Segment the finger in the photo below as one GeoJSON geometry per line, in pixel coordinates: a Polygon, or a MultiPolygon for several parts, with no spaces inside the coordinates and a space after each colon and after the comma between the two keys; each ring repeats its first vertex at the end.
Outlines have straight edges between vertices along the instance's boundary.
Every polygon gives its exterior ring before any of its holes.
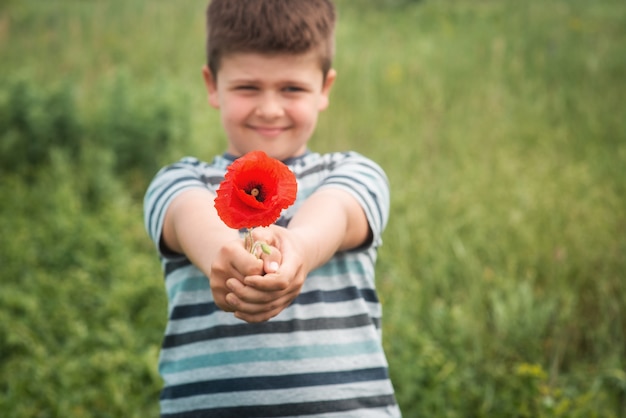
{"type": "Polygon", "coordinates": [[[232,295],[228,293],[227,297],[224,298],[224,304],[220,305],[218,305],[222,311],[227,312],[234,312],[236,311],[236,307],[231,303],[229,301],[228,295],[232,295]]]}
{"type": "MultiPolygon", "coordinates": [[[[250,286],[247,286],[235,279],[231,279],[226,282],[226,285],[236,299],[231,298],[230,300],[236,302],[236,309],[242,309],[243,304],[260,305],[270,303],[281,297],[280,292],[271,292],[260,290],[250,286]]],[[[246,310],[253,311],[258,310],[258,308],[251,307],[246,310]]]]}
{"type": "Polygon", "coordinates": [[[229,293],[227,294],[226,294],[224,299],[226,308],[222,310],[226,312],[236,312],[237,309],[241,302],[234,293],[229,293]]]}
{"type": "Polygon", "coordinates": [[[271,311],[254,314],[248,314],[237,310],[234,314],[237,318],[250,323],[258,323],[265,322],[275,317],[282,312],[282,309],[276,309],[271,311]]]}
{"type": "Polygon", "coordinates": [[[242,254],[238,257],[231,259],[230,265],[237,274],[233,274],[233,276],[239,279],[244,279],[240,276],[257,275],[263,274],[263,270],[264,266],[263,261],[246,251],[245,254],[242,254]]]}
{"type": "Polygon", "coordinates": [[[249,317],[257,315],[263,315],[268,312],[274,310],[281,309],[283,305],[273,301],[269,303],[255,303],[247,302],[242,300],[233,293],[226,294],[226,300],[229,305],[233,307],[233,312],[239,312],[239,314],[244,316],[249,317]]]}
{"type": "Polygon", "coordinates": [[[277,243],[278,244],[276,235],[273,231],[271,227],[259,227],[252,230],[253,241],[257,242],[264,242],[269,245],[278,247],[277,243]]]}
{"type": "Polygon", "coordinates": [[[219,281],[229,277],[234,277],[241,280],[247,275],[256,274],[261,274],[263,266],[255,257],[247,252],[243,246],[243,240],[231,242],[220,248],[217,256],[211,265],[210,277],[219,281]]]}
{"type": "Polygon", "coordinates": [[[282,292],[288,289],[290,285],[290,278],[281,272],[269,273],[263,276],[255,275],[245,277],[242,283],[249,287],[264,292],[282,292]]]}
{"type": "Polygon", "coordinates": [[[256,323],[266,321],[278,315],[279,314],[290,305],[297,295],[297,293],[290,293],[282,296],[282,297],[271,303],[260,305],[251,305],[241,304],[234,313],[236,317],[247,322],[256,323]]]}
{"type": "Polygon", "coordinates": [[[237,309],[233,304],[229,303],[228,296],[229,293],[226,291],[222,291],[218,292],[213,292],[215,304],[222,310],[226,312],[233,312],[237,309]]]}
{"type": "Polygon", "coordinates": [[[263,269],[266,274],[270,273],[274,273],[278,272],[279,267],[282,260],[282,253],[275,247],[270,247],[271,251],[269,254],[265,253],[260,254],[263,261],[263,269]]]}

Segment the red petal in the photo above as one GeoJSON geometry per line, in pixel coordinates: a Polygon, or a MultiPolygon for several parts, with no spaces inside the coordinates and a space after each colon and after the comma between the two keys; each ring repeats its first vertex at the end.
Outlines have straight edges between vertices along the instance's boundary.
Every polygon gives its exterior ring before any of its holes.
{"type": "Polygon", "coordinates": [[[250,228],[258,226],[267,226],[275,222],[283,210],[294,203],[297,195],[297,183],[294,175],[285,164],[269,157],[262,151],[254,151],[236,160],[228,167],[224,181],[220,184],[215,201],[215,206],[219,216],[227,226],[235,229],[250,228]],[[262,202],[250,194],[251,185],[262,192],[264,198],[262,202]]]}

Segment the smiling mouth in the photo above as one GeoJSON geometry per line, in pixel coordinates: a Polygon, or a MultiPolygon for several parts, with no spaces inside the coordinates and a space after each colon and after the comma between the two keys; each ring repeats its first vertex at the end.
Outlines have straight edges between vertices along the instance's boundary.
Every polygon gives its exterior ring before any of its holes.
{"type": "Polygon", "coordinates": [[[274,137],[279,135],[288,129],[284,127],[269,127],[257,126],[253,126],[252,129],[261,135],[267,137],[274,137]]]}

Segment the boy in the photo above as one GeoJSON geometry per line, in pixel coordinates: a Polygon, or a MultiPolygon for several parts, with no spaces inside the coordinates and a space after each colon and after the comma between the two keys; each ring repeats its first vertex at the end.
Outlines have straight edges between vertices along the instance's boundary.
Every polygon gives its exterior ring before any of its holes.
{"type": "Polygon", "coordinates": [[[329,93],[337,75],[331,66],[333,53],[335,10],[330,0],[214,0],[208,7],[207,67],[202,68],[210,105],[219,110],[228,141],[226,152],[208,164],[189,157],[159,171],[145,195],[145,224],[160,253],[169,301],[168,322],[158,367],[165,383],[161,396],[162,417],[283,417],[287,416],[368,417],[399,416],[381,342],[381,308],[375,292],[374,264],[389,211],[389,191],[386,176],[375,163],[353,152],[319,155],[306,149],[320,112],[328,106],[329,93]],[[272,246],[272,253],[260,260],[246,251],[240,232],[227,227],[219,218],[214,207],[215,194],[227,168],[236,158],[256,149],[282,161],[295,173],[299,187],[296,201],[271,227],[254,229],[254,237],[272,246]]]}

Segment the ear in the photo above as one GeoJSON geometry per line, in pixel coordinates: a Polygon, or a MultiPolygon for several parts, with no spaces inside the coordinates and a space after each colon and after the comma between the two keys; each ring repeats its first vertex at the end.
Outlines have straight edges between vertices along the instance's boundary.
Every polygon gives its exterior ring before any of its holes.
{"type": "Polygon", "coordinates": [[[215,108],[219,108],[219,97],[217,89],[217,81],[210,70],[207,65],[203,65],[202,72],[208,96],[208,102],[211,106],[215,108]]]}
{"type": "Polygon", "coordinates": [[[318,108],[319,111],[325,110],[329,105],[329,100],[330,92],[336,78],[337,74],[335,70],[331,68],[328,72],[325,79],[322,87],[321,96],[318,108]]]}

